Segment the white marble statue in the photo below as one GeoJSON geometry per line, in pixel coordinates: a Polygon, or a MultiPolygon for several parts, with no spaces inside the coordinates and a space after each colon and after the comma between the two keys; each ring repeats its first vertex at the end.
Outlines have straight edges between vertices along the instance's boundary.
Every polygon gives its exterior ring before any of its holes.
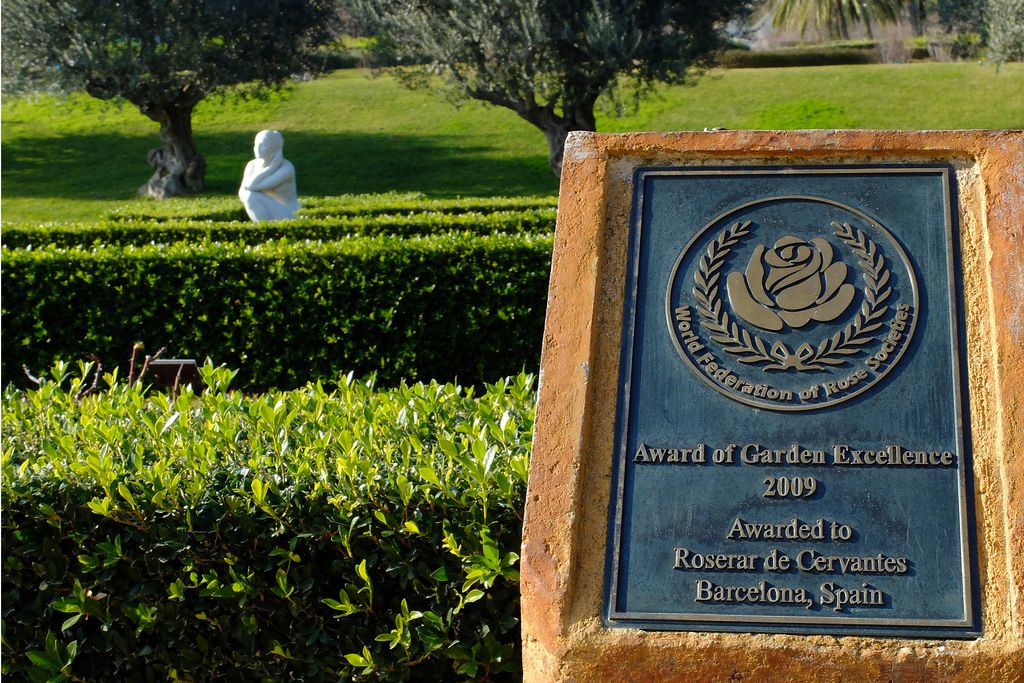
{"type": "Polygon", "coordinates": [[[255,222],[277,220],[293,218],[299,208],[293,164],[283,157],[283,137],[280,132],[273,130],[262,130],[255,136],[254,151],[255,158],[247,164],[238,194],[250,219],[255,222]]]}

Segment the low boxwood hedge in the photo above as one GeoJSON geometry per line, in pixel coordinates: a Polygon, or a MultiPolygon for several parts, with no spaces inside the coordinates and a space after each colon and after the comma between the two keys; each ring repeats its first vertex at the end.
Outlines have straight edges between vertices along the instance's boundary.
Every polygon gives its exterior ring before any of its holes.
{"type": "MultiPolygon", "coordinates": [[[[438,212],[450,214],[467,213],[488,213],[494,211],[511,211],[554,208],[557,204],[557,197],[480,197],[428,199],[421,193],[389,193],[325,196],[302,196],[299,217],[331,217],[372,216],[381,214],[404,215],[426,212],[438,212]]],[[[247,217],[239,201],[233,197],[174,198],[161,202],[134,203],[110,212],[107,217],[110,221],[140,222],[196,220],[207,221],[248,221],[247,217]]]]}
{"type": "Polygon", "coordinates": [[[366,216],[384,214],[408,215],[423,212],[438,212],[448,214],[473,213],[486,213],[498,211],[521,211],[545,209],[554,209],[557,205],[557,197],[551,196],[533,197],[529,196],[509,197],[477,197],[429,199],[417,194],[387,194],[329,196],[308,198],[302,210],[303,215],[314,216],[366,216]]]}
{"type": "Polygon", "coordinates": [[[59,681],[514,680],[518,674],[518,550],[534,408],[532,377],[523,375],[500,381],[478,396],[453,384],[418,384],[381,392],[350,377],[331,391],[316,383],[295,391],[250,395],[226,390],[232,372],[207,365],[201,370],[208,389],[198,397],[187,386],[179,395],[155,394],[108,374],[91,394],[88,366],[74,373],[62,364],[35,390],[3,393],[4,441],[2,461],[3,673],[14,680],[59,681]]]}
{"type": "Polygon", "coordinates": [[[352,235],[367,236],[388,234],[404,236],[427,235],[453,231],[480,234],[534,232],[553,232],[556,214],[554,207],[515,210],[497,210],[485,213],[475,212],[444,213],[436,212],[419,212],[407,214],[377,214],[315,217],[284,221],[256,223],[245,221],[183,220],[121,220],[87,224],[51,223],[6,225],[0,235],[3,245],[8,248],[98,246],[125,246],[181,242],[224,241],[252,244],[282,239],[301,240],[333,240],[352,235]]]}
{"type": "Polygon", "coordinates": [[[451,234],[420,238],[355,238],[332,242],[280,241],[251,246],[224,243],[157,245],[125,248],[4,250],[1,275],[3,328],[0,379],[25,383],[23,364],[36,373],[60,358],[99,357],[108,369],[125,365],[136,340],[151,352],[166,346],[165,357],[209,358],[239,368],[239,384],[250,390],[297,387],[310,379],[335,378],[345,369],[363,376],[374,372],[382,383],[393,384],[404,378],[457,379],[465,384],[476,384],[538,366],[552,238],[528,234],[479,236],[451,234]]]}

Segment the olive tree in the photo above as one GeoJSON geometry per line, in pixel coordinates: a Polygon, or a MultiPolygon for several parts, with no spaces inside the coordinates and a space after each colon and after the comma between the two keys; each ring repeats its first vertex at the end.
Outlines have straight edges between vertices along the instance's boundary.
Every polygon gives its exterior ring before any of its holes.
{"type": "Polygon", "coordinates": [[[988,0],[985,14],[988,33],[989,58],[999,64],[1008,61],[1019,61],[1024,60],[1024,0],[988,0]]]}
{"type": "Polygon", "coordinates": [[[354,0],[355,7],[377,36],[377,52],[389,62],[401,64],[396,70],[403,82],[413,87],[434,83],[431,77],[441,77],[448,93],[508,108],[543,132],[548,142],[550,167],[559,175],[564,142],[569,131],[595,131],[595,109],[600,99],[621,104],[623,91],[638,97],[657,82],[682,83],[710,61],[723,42],[725,25],[749,12],[749,0],[354,0]]]}
{"type": "Polygon", "coordinates": [[[192,113],[199,101],[216,92],[242,96],[258,94],[281,84],[292,75],[309,71],[314,47],[322,43],[336,9],[329,0],[3,0],[1,11],[4,91],[44,89],[68,92],[82,90],[99,99],[125,99],[160,126],[161,146],[150,151],[147,159],[155,171],[149,181],[139,188],[140,193],[160,198],[202,190],[206,164],[192,137],[192,113]]]}

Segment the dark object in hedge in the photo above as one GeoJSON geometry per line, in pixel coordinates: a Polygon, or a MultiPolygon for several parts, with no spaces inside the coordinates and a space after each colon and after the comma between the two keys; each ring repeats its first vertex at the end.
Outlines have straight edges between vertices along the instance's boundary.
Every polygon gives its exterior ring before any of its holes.
{"type": "Polygon", "coordinates": [[[174,392],[187,385],[191,385],[195,394],[201,394],[205,386],[199,373],[197,364],[194,359],[155,359],[148,362],[149,382],[155,389],[168,389],[174,392]]]}

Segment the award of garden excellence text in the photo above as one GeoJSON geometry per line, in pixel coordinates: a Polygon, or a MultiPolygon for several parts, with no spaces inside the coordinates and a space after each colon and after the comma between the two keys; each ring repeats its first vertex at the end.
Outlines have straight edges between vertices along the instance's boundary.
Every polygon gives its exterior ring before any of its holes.
{"type": "Polygon", "coordinates": [[[963,386],[952,171],[939,165],[754,169],[652,168],[637,171],[630,238],[606,586],[606,618],[610,625],[636,628],[959,637],[977,636],[973,554],[968,521],[970,464],[964,431],[968,407],[963,386]]]}

